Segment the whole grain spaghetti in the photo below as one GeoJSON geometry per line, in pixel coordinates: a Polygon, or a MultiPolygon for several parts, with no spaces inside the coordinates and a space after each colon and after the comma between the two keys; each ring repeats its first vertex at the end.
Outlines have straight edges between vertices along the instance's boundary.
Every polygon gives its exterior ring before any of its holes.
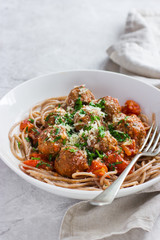
{"type": "MultiPolygon", "coordinates": [[[[14,125],[9,132],[9,137],[12,154],[20,161],[19,166],[21,170],[32,177],[49,184],[64,188],[77,189],[92,191],[105,189],[109,186],[117,179],[119,175],[128,165],[131,160],[138,152],[144,141],[147,132],[150,127],[147,116],[143,115],[139,105],[132,100],[128,100],[123,107],[120,106],[118,100],[112,97],[108,96],[98,99],[95,98],[91,91],[87,89],[82,85],[74,88],[67,97],[58,97],[48,99],[34,106],[30,111],[28,118],[14,125]]],[[[152,159],[148,157],[142,158],[133,167],[123,183],[122,188],[131,187],[145,182],[160,175],[160,156],[157,156],[152,159]]]]}

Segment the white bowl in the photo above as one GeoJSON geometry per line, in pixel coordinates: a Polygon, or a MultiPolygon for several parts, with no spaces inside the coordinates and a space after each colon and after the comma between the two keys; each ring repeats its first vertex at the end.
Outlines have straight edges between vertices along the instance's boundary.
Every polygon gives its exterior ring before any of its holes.
{"type": "MultiPolygon", "coordinates": [[[[32,106],[41,101],[47,98],[67,95],[74,86],[84,84],[92,91],[97,98],[109,95],[118,98],[121,105],[128,99],[132,99],[140,103],[143,112],[151,118],[152,112],[156,113],[158,121],[160,118],[160,91],[156,88],[140,81],[124,75],[104,71],[92,70],[85,70],[79,71],[73,71],[54,73],[32,79],[20,85],[12,90],[1,99],[0,104],[0,111],[1,115],[0,122],[0,155],[3,161],[14,171],[25,180],[38,187],[52,193],[70,198],[81,199],[91,199],[97,195],[100,191],[88,191],[68,189],[63,188],[47,184],[39,181],[27,175],[20,170],[18,166],[19,162],[11,153],[8,137],[8,133],[11,126],[16,122],[24,118],[32,106]]],[[[160,180],[160,176],[140,185],[119,190],[117,197],[120,197],[130,195],[142,190],[154,184],[160,180]]]]}

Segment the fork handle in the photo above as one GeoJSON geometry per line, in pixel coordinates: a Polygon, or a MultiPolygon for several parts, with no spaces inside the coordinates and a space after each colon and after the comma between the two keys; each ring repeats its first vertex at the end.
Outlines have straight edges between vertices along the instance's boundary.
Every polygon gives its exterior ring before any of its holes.
{"type": "Polygon", "coordinates": [[[126,177],[133,166],[140,157],[141,155],[141,153],[140,153],[136,155],[125,169],[120,175],[109,187],[96,197],[90,201],[88,202],[92,205],[95,205],[100,206],[110,204],[114,199],[117,194],[117,193],[126,177]]]}

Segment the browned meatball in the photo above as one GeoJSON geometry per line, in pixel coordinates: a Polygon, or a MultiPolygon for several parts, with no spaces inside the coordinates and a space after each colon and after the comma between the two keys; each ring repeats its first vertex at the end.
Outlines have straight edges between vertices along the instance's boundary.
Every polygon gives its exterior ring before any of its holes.
{"type": "Polygon", "coordinates": [[[119,104],[118,99],[114,98],[110,96],[107,96],[102,98],[97,102],[100,103],[100,102],[104,104],[104,111],[106,114],[106,120],[108,121],[112,121],[112,117],[115,113],[116,114],[121,111],[121,106],[119,104]]]}
{"type": "Polygon", "coordinates": [[[77,99],[80,99],[81,100],[83,104],[87,104],[93,100],[95,99],[95,98],[92,92],[86,88],[85,89],[84,85],[80,85],[82,86],[78,86],[71,90],[71,91],[68,96],[66,100],[66,104],[69,106],[74,107],[75,104],[77,99]]]}
{"type": "Polygon", "coordinates": [[[86,171],[89,167],[87,161],[87,157],[85,152],[75,147],[71,146],[67,146],[62,148],[58,156],[56,157],[55,162],[55,170],[62,176],[71,178],[73,173],[77,172],[81,172],[86,171]]]}
{"type": "Polygon", "coordinates": [[[97,143],[94,145],[93,149],[95,150],[97,149],[99,151],[106,152],[110,150],[114,150],[113,151],[117,150],[117,146],[118,144],[117,140],[111,135],[109,131],[106,131],[104,137],[98,137],[97,143]]]}
{"type": "Polygon", "coordinates": [[[111,135],[109,131],[106,131],[105,127],[103,126],[95,126],[97,125],[96,122],[93,126],[93,128],[88,131],[84,131],[82,134],[80,131],[80,142],[82,143],[86,143],[87,147],[90,149],[101,151],[105,152],[109,150],[115,150],[117,149],[117,145],[118,143],[116,139],[111,135]]]}
{"type": "Polygon", "coordinates": [[[38,140],[38,147],[39,151],[43,153],[44,154],[52,154],[53,156],[57,154],[60,150],[61,148],[65,143],[68,137],[66,131],[65,127],[57,125],[54,125],[54,127],[49,127],[45,129],[41,132],[39,137],[38,140]]]}
{"type": "Polygon", "coordinates": [[[113,124],[116,130],[118,130],[126,133],[133,139],[135,139],[136,143],[137,146],[140,147],[144,141],[146,135],[146,131],[144,126],[142,122],[137,116],[133,114],[133,115],[128,116],[124,115],[126,114],[120,113],[113,117],[113,124]]]}
{"type": "Polygon", "coordinates": [[[100,110],[101,109],[96,107],[90,106],[84,106],[78,111],[77,112],[74,117],[74,125],[77,131],[78,131],[84,127],[85,125],[93,123],[98,120],[99,121],[103,122],[102,121],[105,116],[105,114],[100,110]]]}
{"type": "Polygon", "coordinates": [[[59,107],[57,107],[53,109],[53,111],[48,114],[45,118],[45,127],[47,127],[49,125],[54,125],[55,123],[56,116],[57,117],[63,117],[66,113],[66,112],[63,108],[59,107]]]}

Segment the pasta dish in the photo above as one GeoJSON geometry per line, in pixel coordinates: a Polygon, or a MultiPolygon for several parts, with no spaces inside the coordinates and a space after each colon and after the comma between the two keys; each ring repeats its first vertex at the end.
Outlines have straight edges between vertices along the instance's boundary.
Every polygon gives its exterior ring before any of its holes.
{"type": "MultiPolygon", "coordinates": [[[[17,123],[10,129],[9,136],[11,150],[13,154],[20,162],[19,166],[21,170],[32,177],[44,182],[61,187],[68,188],[86,190],[99,190],[106,189],[122,172],[128,165],[132,159],[138,152],[144,141],[147,132],[150,127],[147,116],[141,113],[141,109],[139,104],[132,100],[127,100],[123,106],[120,106],[118,99],[108,96],[103,97],[99,99],[95,99],[93,93],[83,85],[73,88],[67,97],[62,97],[50,98],[34,106],[30,111],[28,118],[17,123]]],[[[153,158],[147,157],[141,158],[130,171],[121,188],[131,187],[145,182],[159,175],[160,173],[160,155],[153,158]]]]}

